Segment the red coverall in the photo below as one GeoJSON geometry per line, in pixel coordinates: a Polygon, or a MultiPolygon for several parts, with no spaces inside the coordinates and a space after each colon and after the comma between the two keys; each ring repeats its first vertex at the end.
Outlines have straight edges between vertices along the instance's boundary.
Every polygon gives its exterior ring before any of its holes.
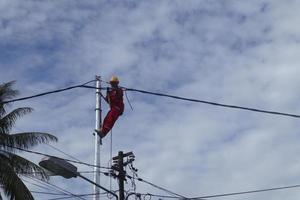
{"type": "Polygon", "coordinates": [[[123,90],[120,88],[110,88],[107,92],[107,94],[106,99],[110,106],[110,109],[105,117],[103,122],[102,131],[101,131],[104,136],[111,130],[118,117],[122,115],[124,110],[123,95],[123,90]]]}

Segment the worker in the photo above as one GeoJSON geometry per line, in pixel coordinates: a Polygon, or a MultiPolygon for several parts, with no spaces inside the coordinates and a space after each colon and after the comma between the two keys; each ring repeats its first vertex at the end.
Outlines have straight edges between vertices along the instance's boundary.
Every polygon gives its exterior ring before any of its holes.
{"type": "Polygon", "coordinates": [[[99,136],[101,138],[105,137],[107,134],[112,128],[118,118],[118,117],[122,115],[124,110],[123,95],[123,91],[119,86],[119,80],[117,76],[112,76],[110,80],[110,82],[111,88],[107,88],[107,93],[105,99],[108,104],[109,104],[110,108],[105,118],[104,119],[101,129],[95,129],[96,132],[99,136]]]}

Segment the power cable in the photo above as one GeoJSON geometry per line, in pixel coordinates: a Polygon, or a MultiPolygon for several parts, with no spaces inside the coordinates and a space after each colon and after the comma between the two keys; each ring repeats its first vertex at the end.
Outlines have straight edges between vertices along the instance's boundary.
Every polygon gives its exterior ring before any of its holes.
{"type": "MultiPolygon", "coordinates": [[[[60,192],[56,194],[65,195],[69,195],[56,189],[54,189],[48,186],[49,185],[45,186],[44,187],[45,183],[43,186],[41,185],[36,184],[28,181],[22,178],[21,177],[22,181],[23,181],[30,184],[42,189],[46,190],[47,191],[51,190],[56,192],[60,192]]],[[[28,178],[29,177],[25,176],[26,177],[28,178]]]]}
{"type": "Polygon", "coordinates": [[[287,186],[271,188],[255,190],[239,192],[230,193],[220,194],[205,196],[198,197],[192,198],[189,199],[192,200],[198,200],[204,198],[210,198],[221,197],[228,196],[241,195],[245,194],[258,193],[271,191],[282,190],[295,188],[299,188],[300,186],[300,185],[294,185],[290,186],[287,186]]]}
{"type": "Polygon", "coordinates": [[[66,153],[58,148],[53,146],[54,145],[46,144],[47,145],[54,149],[55,150],[73,159],[77,161],[82,162],[80,160],[71,155],[66,153]]]}
{"type": "MultiPolygon", "coordinates": [[[[212,195],[202,196],[198,197],[188,198],[188,200],[202,200],[204,197],[205,199],[212,198],[221,197],[230,196],[243,195],[245,194],[258,193],[271,191],[284,190],[288,189],[299,188],[300,186],[300,185],[291,185],[293,186],[288,186],[278,187],[263,189],[254,190],[239,192],[228,193],[212,195]]],[[[179,197],[170,196],[147,193],[148,194],[141,194],[144,195],[148,195],[156,197],[165,198],[170,198],[174,199],[174,198],[178,199],[179,197]]]]}
{"type": "MultiPolygon", "coordinates": [[[[111,128],[110,141],[110,159],[108,165],[109,168],[113,167],[112,166],[112,159],[113,143],[113,131],[111,128]]],[[[109,179],[109,186],[111,192],[112,190],[112,176],[110,176],[109,179]]],[[[111,194],[110,196],[107,197],[110,199],[112,199],[113,198],[111,194]]]]}
{"type": "MultiPolygon", "coordinates": [[[[29,183],[42,188],[47,188],[45,189],[49,190],[49,188],[55,191],[61,192],[61,194],[55,193],[48,193],[50,194],[61,195],[65,195],[69,197],[62,197],[51,199],[52,200],[65,199],[74,198],[84,199],[84,200],[86,199],[82,197],[85,197],[92,196],[96,195],[96,193],[80,194],[75,194],[68,191],[62,188],[45,181],[34,178],[28,176],[24,176],[43,185],[47,185],[47,187],[40,186],[36,184],[30,182],[29,183]]],[[[47,192],[38,192],[34,191],[33,193],[48,194],[47,192]]],[[[109,192],[104,192],[102,193],[98,193],[101,195],[105,195],[109,192]]],[[[21,180],[24,180],[25,182],[29,182],[25,180],[23,179],[21,180]]]]}
{"type": "MultiPolygon", "coordinates": [[[[82,174],[85,173],[97,173],[97,171],[77,171],[82,174]]],[[[100,172],[103,173],[105,172],[100,172]]]]}
{"type": "MultiPolygon", "coordinates": [[[[37,174],[41,174],[41,172],[23,172],[18,174],[22,175],[26,175],[37,174]]],[[[78,173],[83,174],[88,174],[97,173],[97,171],[78,171],[78,173]]],[[[110,173],[106,172],[100,171],[100,173],[105,175],[110,173]]]]}
{"type": "Polygon", "coordinates": [[[133,111],[133,108],[127,94],[126,89],[125,91],[125,95],[128,103],[132,111],[133,111]]]}
{"type": "MultiPolygon", "coordinates": [[[[78,197],[74,194],[60,187],[45,181],[34,178],[28,176],[24,176],[27,177],[29,179],[30,179],[38,183],[43,185],[47,185],[47,187],[52,189],[53,190],[61,192],[61,193],[66,195],[69,196],[75,197],[80,199],[85,200],[84,198],[80,197],[78,197]]],[[[36,184],[31,183],[31,184],[36,185],[36,184]]]]}
{"type": "Polygon", "coordinates": [[[26,178],[39,183],[40,184],[33,183],[23,178],[20,179],[25,182],[35,186],[39,188],[43,189],[47,191],[51,190],[57,192],[58,192],[62,195],[69,195],[67,194],[64,192],[62,192],[62,191],[52,187],[49,187],[49,185],[45,183],[48,183],[44,181],[42,181],[41,182],[38,178],[37,180],[33,178],[29,176],[23,175],[25,178],[26,176],[26,178]],[[40,181],[36,181],[38,180],[40,181]]]}
{"type": "MultiPolygon", "coordinates": [[[[71,155],[66,153],[58,148],[53,146],[54,145],[46,144],[49,146],[59,152],[71,158],[76,160],[76,162],[80,162],[81,164],[83,163],[85,163],[75,157],[71,155]]],[[[97,171],[77,171],[80,173],[97,173],[97,171]]],[[[99,171],[99,172],[103,174],[107,174],[107,172],[99,171]]],[[[111,166],[110,166],[105,169],[111,169],[111,166]]],[[[112,151],[112,143],[111,145],[111,153],[112,151]]],[[[111,135],[111,141],[112,139],[112,133],[111,135]]],[[[72,162],[74,161],[70,161],[68,162],[72,162]]],[[[93,167],[95,166],[91,166],[89,167],[93,167]]],[[[66,160],[65,158],[64,160],[66,160]]],[[[102,168],[101,166],[100,168],[102,168]]],[[[104,166],[103,168],[105,168],[104,166]]]]}
{"type": "MultiPolygon", "coordinates": [[[[201,103],[216,106],[229,108],[238,109],[255,112],[270,114],[275,115],[285,116],[289,117],[300,118],[300,115],[294,114],[275,111],[260,109],[248,107],[232,105],[203,100],[183,97],[168,94],[162,93],[153,92],[144,90],[130,88],[122,87],[121,88],[127,91],[131,91],[136,92],[153,95],[157,96],[161,96],[186,101],[201,103]]],[[[104,87],[99,88],[92,86],[88,86],[85,84],[96,81],[94,80],[82,84],[76,85],[61,89],[46,92],[26,97],[11,100],[2,102],[0,104],[5,104],[24,100],[38,97],[54,93],[62,92],[64,91],[73,89],[78,88],[101,89],[108,89],[104,87]]]]}
{"type": "MultiPolygon", "coordinates": [[[[300,118],[300,115],[288,113],[281,112],[268,110],[253,108],[249,107],[239,106],[227,104],[220,103],[209,101],[197,99],[188,98],[179,96],[172,95],[164,93],[153,92],[144,90],[136,89],[131,88],[121,87],[124,91],[130,91],[153,95],[158,96],[166,97],[180,100],[192,102],[207,104],[214,106],[224,107],[229,108],[238,109],[255,112],[270,114],[296,118],[300,118]]],[[[91,86],[82,86],[83,88],[98,89],[106,89],[104,88],[99,88],[91,86]]]]}
{"type": "MultiPolygon", "coordinates": [[[[69,154],[68,154],[65,152],[56,147],[52,146],[54,145],[48,144],[46,142],[46,146],[47,145],[53,149],[71,158],[79,162],[83,162],[81,161],[75,157],[69,154]]],[[[23,132],[25,132],[19,128],[16,128],[19,130],[23,132]]],[[[25,150],[24,148],[23,150],[25,150]]],[[[64,160],[66,160],[65,158],[64,160]]]]}
{"type": "MultiPolygon", "coordinates": [[[[81,161],[75,157],[63,151],[58,148],[53,146],[54,145],[46,144],[47,145],[57,151],[77,161],[68,160],[63,158],[59,158],[70,162],[80,162],[82,163],[80,164],[85,163],[81,161]]],[[[42,155],[46,156],[51,157],[49,156],[58,158],[60,157],[53,156],[46,154],[41,153],[39,152],[31,151],[19,148],[18,148],[19,150],[28,152],[29,153],[35,153],[41,155],[42,155]]],[[[95,171],[84,171],[80,172],[79,170],[79,173],[88,173],[97,172],[95,171]]],[[[24,174],[29,174],[38,173],[36,172],[33,172],[29,173],[21,173],[24,174]]],[[[99,172],[102,173],[106,173],[104,172],[99,172]]],[[[22,131],[22,130],[18,128],[18,129],[22,131]]],[[[95,166],[90,166],[93,167],[95,166]]],[[[111,168],[106,168],[109,169],[111,168]]],[[[101,166],[100,168],[102,168],[101,166]]]]}
{"type": "Polygon", "coordinates": [[[46,192],[38,191],[34,191],[30,190],[30,192],[34,194],[34,193],[37,194],[41,194],[52,195],[65,196],[65,194],[56,193],[46,192]]]}
{"type": "Polygon", "coordinates": [[[48,182],[43,181],[38,179],[30,178],[32,177],[26,177],[32,179],[32,180],[36,180],[38,182],[42,182],[47,185],[57,189],[64,193],[68,194],[68,196],[70,196],[80,199],[85,200],[85,198],[83,198],[71,192],[69,192],[69,191],[58,186],[50,183],[48,182]]]}
{"type": "Polygon", "coordinates": [[[285,116],[297,118],[300,118],[300,115],[293,114],[280,112],[267,110],[253,108],[240,106],[225,104],[214,102],[196,99],[187,98],[183,97],[177,96],[161,93],[152,92],[143,90],[128,88],[124,88],[125,90],[130,91],[139,92],[141,93],[154,95],[159,96],[167,97],[176,99],[186,101],[201,103],[216,106],[231,108],[235,109],[239,109],[256,112],[264,113],[268,114],[285,116]]]}
{"type": "Polygon", "coordinates": [[[57,93],[78,88],[85,86],[90,83],[95,81],[96,80],[92,80],[87,82],[86,82],[82,84],[72,86],[60,89],[50,91],[41,93],[35,95],[19,98],[6,101],[1,102],[0,104],[2,104],[2,105],[18,101],[21,101],[34,98],[47,95],[50,94],[57,93]]]}
{"type": "MultiPolygon", "coordinates": [[[[167,193],[174,195],[178,197],[180,197],[180,199],[190,199],[186,197],[177,193],[171,191],[167,189],[162,187],[150,182],[145,180],[141,178],[135,178],[137,180],[141,182],[143,182],[149,185],[151,185],[151,186],[161,190],[167,193]]],[[[135,177],[132,177],[128,175],[126,176],[129,178],[133,178],[135,177]]]]}
{"type": "MultiPolygon", "coordinates": [[[[107,193],[108,192],[105,192],[101,193],[97,193],[83,194],[78,194],[77,196],[83,197],[94,196],[98,194],[99,195],[106,195],[107,193]]],[[[67,199],[74,198],[72,197],[57,197],[59,198],[46,199],[49,200],[56,200],[67,199]]]]}
{"type": "Polygon", "coordinates": [[[36,151],[28,150],[22,148],[11,146],[5,145],[8,146],[10,148],[17,149],[21,151],[22,151],[35,154],[40,155],[46,156],[49,157],[55,157],[66,161],[75,163],[85,165],[87,166],[101,168],[105,169],[109,169],[111,168],[95,165],[79,161],[72,160],[68,159],[55,156],[43,153],[41,153],[36,151]]]}
{"type": "Polygon", "coordinates": [[[162,195],[153,194],[149,193],[145,193],[147,194],[140,194],[143,196],[150,196],[162,198],[174,199],[178,199],[179,197],[172,196],[162,195]]]}

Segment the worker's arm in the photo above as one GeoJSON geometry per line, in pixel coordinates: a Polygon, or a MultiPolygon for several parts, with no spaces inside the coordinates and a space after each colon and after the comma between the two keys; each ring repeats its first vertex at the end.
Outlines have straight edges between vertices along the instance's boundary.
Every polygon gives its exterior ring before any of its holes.
{"type": "Polygon", "coordinates": [[[110,89],[108,86],[106,93],[106,98],[105,98],[107,103],[110,104],[110,96],[109,91],[110,93],[110,89]]]}
{"type": "Polygon", "coordinates": [[[101,93],[100,92],[101,97],[108,103],[108,98],[106,97],[101,93]]]}

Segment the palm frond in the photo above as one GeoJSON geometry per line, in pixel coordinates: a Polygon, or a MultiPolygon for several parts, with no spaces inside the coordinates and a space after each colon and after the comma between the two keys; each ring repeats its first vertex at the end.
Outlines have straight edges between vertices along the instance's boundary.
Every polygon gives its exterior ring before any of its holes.
{"type": "Polygon", "coordinates": [[[0,116],[6,115],[5,114],[5,110],[3,104],[2,106],[0,101],[0,116]]]}
{"type": "Polygon", "coordinates": [[[10,197],[10,199],[19,200],[34,200],[34,199],[27,187],[17,175],[14,171],[10,163],[10,162],[9,158],[4,155],[0,154],[0,184],[3,185],[3,190],[6,196],[10,197]]]}
{"type": "Polygon", "coordinates": [[[15,109],[6,115],[2,117],[1,115],[0,124],[0,134],[8,134],[11,129],[15,124],[16,120],[20,117],[28,113],[32,112],[33,109],[28,107],[23,107],[15,109]]]}
{"type": "Polygon", "coordinates": [[[17,81],[11,81],[6,83],[0,84],[0,102],[4,102],[3,101],[11,99],[19,94],[18,90],[12,89],[12,87],[15,83],[17,81]]]}
{"type": "Polygon", "coordinates": [[[2,104],[3,102],[11,99],[19,94],[18,90],[12,89],[13,84],[14,86],[15,81],[12,81],[7,83],[1,84],[0,85],[0,116],[3,116],[5,113],[5,107],[10,104],[2,104]]]}
{"type": "Polygon", "coordinates": [[[13,82],[9,82],[9,83],[0,84],[0,116],[1,116],[5,114],[5,105],[1,104],[6,100],[11,98],[10,97],[17,95],[16,92],[16,91],[14,92],[10,91],[14,89],[11,88],[13,84],[13,82]],[[14,93],[16,94],[11,94],[14,93]]]}
{"type": "Polygon", "coordinates": [[[49,178],[44,170],[44,169],[32,162],[22,157],[7,151],[0,150],[0,154],[7,157],[10,162],[11,165],[15,172],[15,173],[32,177],[37,178],[44,181],[49,180],[49,178]]]}
{"type": "Polygon", "coordinates": [[[52,142],[50,141],[56,142],[58,141],[57,137],[47,133],[35,132],[27,132],[23,133],[20,133],[8,135],[6,134],[0,134],[0,146],[3,149],[12,151],[15,147],[20,148],[28,149],[33,147],[39,144],[43,143],[47,143],[52,142]]]}

